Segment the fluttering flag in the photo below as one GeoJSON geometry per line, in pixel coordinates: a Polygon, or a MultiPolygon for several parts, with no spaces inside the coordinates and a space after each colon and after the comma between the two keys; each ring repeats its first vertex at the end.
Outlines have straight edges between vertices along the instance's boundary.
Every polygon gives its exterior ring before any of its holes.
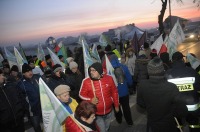
{"type": "Polygon", "coordinates": [[[25,52],[22,47],[20,42],[19,44],[19,49],[20,53],[23,58],[23,60],[26,62],[24,63],[28,63],[25,52]]]}
{"type": "Polygon", "coordinates": [[[14,47],[14,53],[17,61],[17,65],[19,69],[20,72],[22,72],[22,65],[25,63],[27,63],[27,61],[25,61],[17,49],[14,47]]]}
{"type": "Polygon", "coordinates": [[[63,105],[52,92],[42,79],[40,77],[39,81],[40,97],[42,113],[44,129],[44,132],[63,132],[63,128],[62,126],[67,117],[71,115],[70,114],[67,110],[63,105]]]}
{"type": "Polygon", "coordinates": [[[162,45],[164,42],[163,43],[162,33],[151,46],[150,48],[152,49],[156,49],[157,53],[158,54],[160,50],[162,45]]]}
{"type": "Polygon", "coordinates": [[[87,48],[86,47],[87,43],[84,43],[84,41],[82,41],[83,53],[84,61],[84,65],[85,77],[86,77],[90,76],[88,74],[88,70],[89,66],[93,64],[94,63],[92,58],[91,57],[87,48]]]}
{"type": "Polygon", "coordinates": [[[158,54],[159,55],[162,53],[164,53],[168,51],[166,44],[162,44],[162,45],[158,54]]]}
{"type": "Polygon", "coordinates": [[[92,56],[95,60],[94,61],[101,63],[101,60],[98,53],[97,48],[97,44],[93,44],[91,55],[91,58],[92,56]]]}
{"type": "Polygon", "coordinates": [[[58,50],[57,55],[62,55],[64,59],[64,63],[67,64],[66,58],[67,60],[67,54],[66,49],[62,42],[62,41],[57,45],[61,45],[58,47],[60,47],[59,52],[58,50]]]}
{"type": "Polygon", "coordinates": [[[179,22],[179,19],[178,19],[171,31],[169,35],[170,40],[176,45],[181,43],[185,40],[185,36],[181,26],[179,22]]]}
{"type": "Polygon", "coordinates": [[[42,44],[38,44],[37,54],[37,58],[42,61],[45,61],[45,54],[43,49],[41,45],[42,44]]]}
{"type": "Polygon", "coordinates": [[[143,47],[145,46],[143,46],[146,41],[147,36],[146,35],[146,31],[145,31],[140,38],[138,42],[139,44],[139,48],[143,47]]]}
{"type": "Polygon", "coordinates": [[[12,65],[17,65],[18,66],[16,58],[9,50],[8,51],[6,47],[4,47],[5,54],[8,61],[10,67],[14,66],[12,65]]]}
{"type": "Polygon", "coordinates": [[[134,50],[137,57],[138,54],[140,49],[139,48],[139,44],[137,36],[137,35],[136,31],[135,33],[132,40],[131,41],[131,46],[134,50]]]}
{"type": "Polygon", "coordinates": [[[190,63],[192,68],[196,70],[197,67],[200,66],[200,60],[196,58],[189,53],[187,53],[186,58],[187,56],[187,61],[190,63]]]}
{"type": "Polygon", "coordinates": [[[101,34],[99,40],[101,46],[106,47],[109,43],[105,35],[103,34],[101,34]]]}
{"type": "Polygon", "coordinates": [[[60,64],[62,66],[62,70],[64,73],[65,67],[61,62],[56,54],[47,47],[49,53],[54,64],[60,64]]]}
{"type": "Polygon", "coordinates": [[[108,75],[111,75],[113,79],[116,86],[117,88],[118,85],[117,80],[114,73],[114,69],[108,58],[106,54],[105,53],[106,66],[106,70],[108,75]]]}
{"type": "Polygon", "coordinates": [[[177,50],[177,46],[176,48],[177,45],[173,42],[175,41],[171,41],[170,37],[169,37],[166,43],[167,43],[167,47],[169,55],[170,60],[172,60],[172,56],[177,50]]]}

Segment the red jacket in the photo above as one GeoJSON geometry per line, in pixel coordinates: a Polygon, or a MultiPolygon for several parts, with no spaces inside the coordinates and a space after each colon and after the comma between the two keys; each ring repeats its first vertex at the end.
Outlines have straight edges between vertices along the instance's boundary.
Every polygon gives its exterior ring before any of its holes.
{"type": "MultiPolygon", "coordinates": [[[[112,105],[114,102],[114,106],[117,107],[119,106],[119,102],[118,91],[111,76],[107,75],[104,74],[102,78],[99,80],[97,80],[93,81],[93,85],[94,83],[96,97],[98,98],[97,110],[96,114],[99,115],[104,115],[110,113],[112,109],[112,105]]],[[[85,78],[82,83],[80,90],[79,95],[81,99],[91,101],[94,96],[93,90],[90,78],[85,78]]]]}
{"type": "Polygon", "coordinates": [[[84,132],[85,131],[85,132],[99,132],[99,130],[97,126],[97,131],[94,131],[88,127],[83,125],[84,125],[78,122],[78,120],[76,120],[75,118],[73,121],[71,117],[69,117],[67,118],[65,123],[66,132],[84,132]],[[79,126],[76,123],[78,123],[79,124],[79,126]],[[76,123],[74,122],[75,119],[76,123]],[[84,130],[84,131],[81,131],[84,130]],[[82,127],[80,128],[80,127],[82,127]],[[82,130],[81,129],[82,128],[82,130]],[[80,127],[79,126],[80,126],[80,127]]]}

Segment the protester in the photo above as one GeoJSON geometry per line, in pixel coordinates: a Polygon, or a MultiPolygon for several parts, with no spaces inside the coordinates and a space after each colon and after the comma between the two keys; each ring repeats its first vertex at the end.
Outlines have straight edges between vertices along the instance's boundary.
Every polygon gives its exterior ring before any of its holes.
{"type": "Polygon", "coordinates": [[[157,54],[157,50],[156,49],[152,49],[150,55],[150,59],[152,59],[157,56],[159,56],[157,54]]]}
{"type": "Polygon", "coordinates": [[[133,81],[134,80],[137,84],[137,86],[139,85],[141,80],[148,79],[147,65],[149,61],[149,59],[147,58],[145,54],[146,54],[144,50],[140,50],[139,52],[139,56],[137,58],[135,62],[134,77],[133,81]]]}
{"type": "MultiPolygon", "coordinates": [[[[136,56],[134,51],[133,48],[128,48],[126,52],[126,58],[125,65],[127,66],[130,73],[132,77],[133,80],[135,66],[136,56]]],[[[133,83],[131,86],[130,85],[129,92],[131,95],[136,93],[136,85],[135,84],[137,83],[133,83]]]]}
{"type": "Polygon", "coordinates": [[[13,65],[11,68],[10,72],[10,76],[8,77],[7,81],[12,81],[12,82],[17,84],[17,83],[22,77],[21,73],[20,73],[18,68],[17,65],[13,65]]]}
{"type": "Polygon", "coordinates": [[[87,101],[91,102],[97,106],[96,119],[97,117],[96,122],[99,127],[101,132],[105,132],[108,131],[110,126],[112,114],[111,113],[113,105],[114,102],[114,105],[115,109],[118,113],[119,109],[119,101],[118,92],[113,80],[111,76],[104,74],[103,73],[103,69],[101,63],[95,62],[97,63],[93,63],[88,69],[89,77],[88,77],[83,80],[79,94],[80,98],[87,101]]]}
{"type": "Polygon", "coordinates": [[[101,45],[97,45],[97,50],[100,58],[102,61],[102,59],[105,54],[105,53],[102,48],[101,45]]]}
{"type": "Polygon", "coordinates": [[[96,124],[94,120],[95,120],[95,114],[97,110],[96,106],[93,104],[87,101],[82,101],[77,107],[75,111],[75,113],[72,117],[68,117],[65,124],[66,126],[66,128],[67,132],[83,132],[83,129],[86,132],[99,132],[98,126],[96,124]]]}
{"type": "MultiPolygon", "coordinates": [[[[114,69],[115,73],[115,76],[117,80],[118,86],[117,86],[119,97],[119,102],[121,107],[122,105],[123,114],[126,121],[128,125],[128,126],[132,126],[133,124],[131,113],[129,102],[129,88],[133,83],[132,77],[129,71],[127,66],[120,63],[119,62],[117,58],[114,58],[110,61],[112,65],[115,70],[114,69]]],[[[121,122],[120,119],[120,117],[116,117],[119,123],[121,122]]]]}
{"type": "Polygon", "coordinates": [[[199,111],[199,95],[198,91],[200,91],[200,77],[196,71],[190,67],[186,67],[184,61],[183,57],[184,57],[182,53],[177,51],[172,56],[172,68],[167,71],[166,73],[166,77],[171,80],[172,79],[173,79],[172,82],[176,84],[177,81],[179,81],[179,83],[177,85],[179,91],[184,97],[183,101],[185,101],[188,109],[188,114],[186,118],[186,122],[187,121],[189,125],[190,131],[200,131],[199,125],[199,117],[198,119],[199,111]],[[183,83],[180,83],[181,82],[183,83]]]}
{"type": "Polygon", "coordinates": [[[37,74],[41,76],[43,76],[44,73],[43,72],[40,68],[39,66],[35,66],[34,61],[35,60],[30,60],[28,63],[29,65],[32,69],[33,74],[37,74]]]}
{"type": "Polygon", "coordinates": [[[169,53],[165,52],[164,52],[160,54],[160,59],[161,59],[163,63],[164,69],[166,71],[171,68],[171,61],[169,59],[169,53]]]}
{"type": "Polygon", "coordinates": [[[33,127],[36,132],[42,132],[42,130],[40,124],[42,118],[41,107],[40,101],[39,88],[39,84],[38,84],[40,76],[36,74],[34,75],[32,71],[32,69],[28,64],[24,63],[22,66],[22,70],[23,76],[22,78],[17,85],[17,88],[23,93],[24,99],[26,102],[23,103],[26,104],[26,111],[29,111],[26,113],[30,118],[30,120],[33,127]]]}
{"type": "Polygon", "coordinates": [[[52,69],[54,65],[52,61],[51,56],[49,54],[45,56],[45,58],[47,65],[48,66],[52,69]]]}
{"type": "Polygon", "coordinates": [[[167,81],[168,80],[164,78],[164,68],[161,59],[157,57],[156,57],[150,61],[147,66],[149,76],[149,80],[142,80],[138,88],[137,97],[137,104],[147,110],[147,132],[175,132],[177,131],[176,124],[177,126],[174,116],[185,116],[187,113],[187,109],[185,106],[184,101],[181,101],[182,97],[181,97],[176,85],[173,84],[167,81]]]}
{"type": "Polygon", "coordinates": [[[69,65],[70,71],[71,69],[71,73],[70,73],[66,76],[69,77],[72,83],[73,85],[74,83],[74,89],[71,93],[72,97],[74,97],[78,103],[82,101],[81,100],[79,96],[79,92],[81,85],[83,79],[84,79],[82,74],[81,73],[78,68],[78,64],[75,62],[70,62],[69,65]]]}
{"type": "Polygon", "coordinates": [[[7,79],[10,75],[10,68],[9,64],[5,64],[4,63],[3,68],[4,75],[7,79]]]}
{"type": "Polygon", "coordinates": [[[74,87],[72,83],[68,77],[67,79],[67,77],[62,70],[62,66],[59,64],[55,64],[52,69],[52,74],[47,83],[47,84],[52,91],[54,91],[54,90],[58,85],[62,85],[61,84],[70,86],[71,90],[74,90],[74,87]]]}
{"type": "Polygon", "coordinates": [[[14,83],[13,82],[9,82],[5,83],[5,77],[2,70],[0,70],[0,131],[3,132],[23,132],[25,131],[24,124],[24,110],[25,112],[24,106],[20,93],[20,91],[16,88],[14,83]]]}

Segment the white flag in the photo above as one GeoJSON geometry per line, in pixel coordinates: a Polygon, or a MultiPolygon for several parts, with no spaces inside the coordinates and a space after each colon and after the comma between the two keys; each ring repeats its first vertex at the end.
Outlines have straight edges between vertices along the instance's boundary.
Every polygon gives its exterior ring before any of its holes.
{"type": "Polygon", "coordinates": [[[39,81],[40,97],[42,112],[43,121],[44,129],[45,132],[63,132],[63,128],[62,126],[65,120],[70,114],[63,105],[52,92],[42,79],[40,77],[39,81]]]}
{"type": "Polygon", "coordinates": [[[18,66],[20,72],[22,72],[22,65],[26,62],[27,64],[27,61],[25,61],[17,49],[14,47],[14,51],[17,62],[17,66],[18,66]]]}
{"type": "Polygon", "coordinates": [[[12,65],[17,65],[18,66],[16,58],[9,50],[8,51],[6,47],[4,47],[5,54],[8,61],[10,67],[14,66],[12,65]]]}
{"type": "Polygon", "coordinates": [[[151,49],[156,49],[157,51],[157,55],[159,52],[161,47],[164,42],[163,43],[162,33],[157,39],[151,46],[151,49]]]}
{"type": "Polygon", "coordinates": [[[106,65],[107,74],[112,76],[115,84],[117,88],[118,85],[117,80],[114,73],[114,69],[108,58],[106,54],[105,53],[106,65]]]}

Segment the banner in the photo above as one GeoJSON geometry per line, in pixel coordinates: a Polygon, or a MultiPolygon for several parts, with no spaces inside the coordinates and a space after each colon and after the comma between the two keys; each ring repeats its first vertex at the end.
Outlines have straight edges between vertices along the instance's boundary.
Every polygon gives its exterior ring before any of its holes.
{"type": "Polygon", "coordinates": [[[67,117],[71,115],[70,114],[57,98],[54,94],[40,77],[39,81],[40,97],[42,112],[43,121],[44,129],[45,132],[63,132],[63,128],[62,126],[67,117]]]}
{"type": "Polygon", "coordinates": [[[97,62],[101,63],[101,58],[100,60],[99,54],[97,50],[97,44],[93,44],[91,55],[91,58],[92,56],[95,60],[97,62]]]}

